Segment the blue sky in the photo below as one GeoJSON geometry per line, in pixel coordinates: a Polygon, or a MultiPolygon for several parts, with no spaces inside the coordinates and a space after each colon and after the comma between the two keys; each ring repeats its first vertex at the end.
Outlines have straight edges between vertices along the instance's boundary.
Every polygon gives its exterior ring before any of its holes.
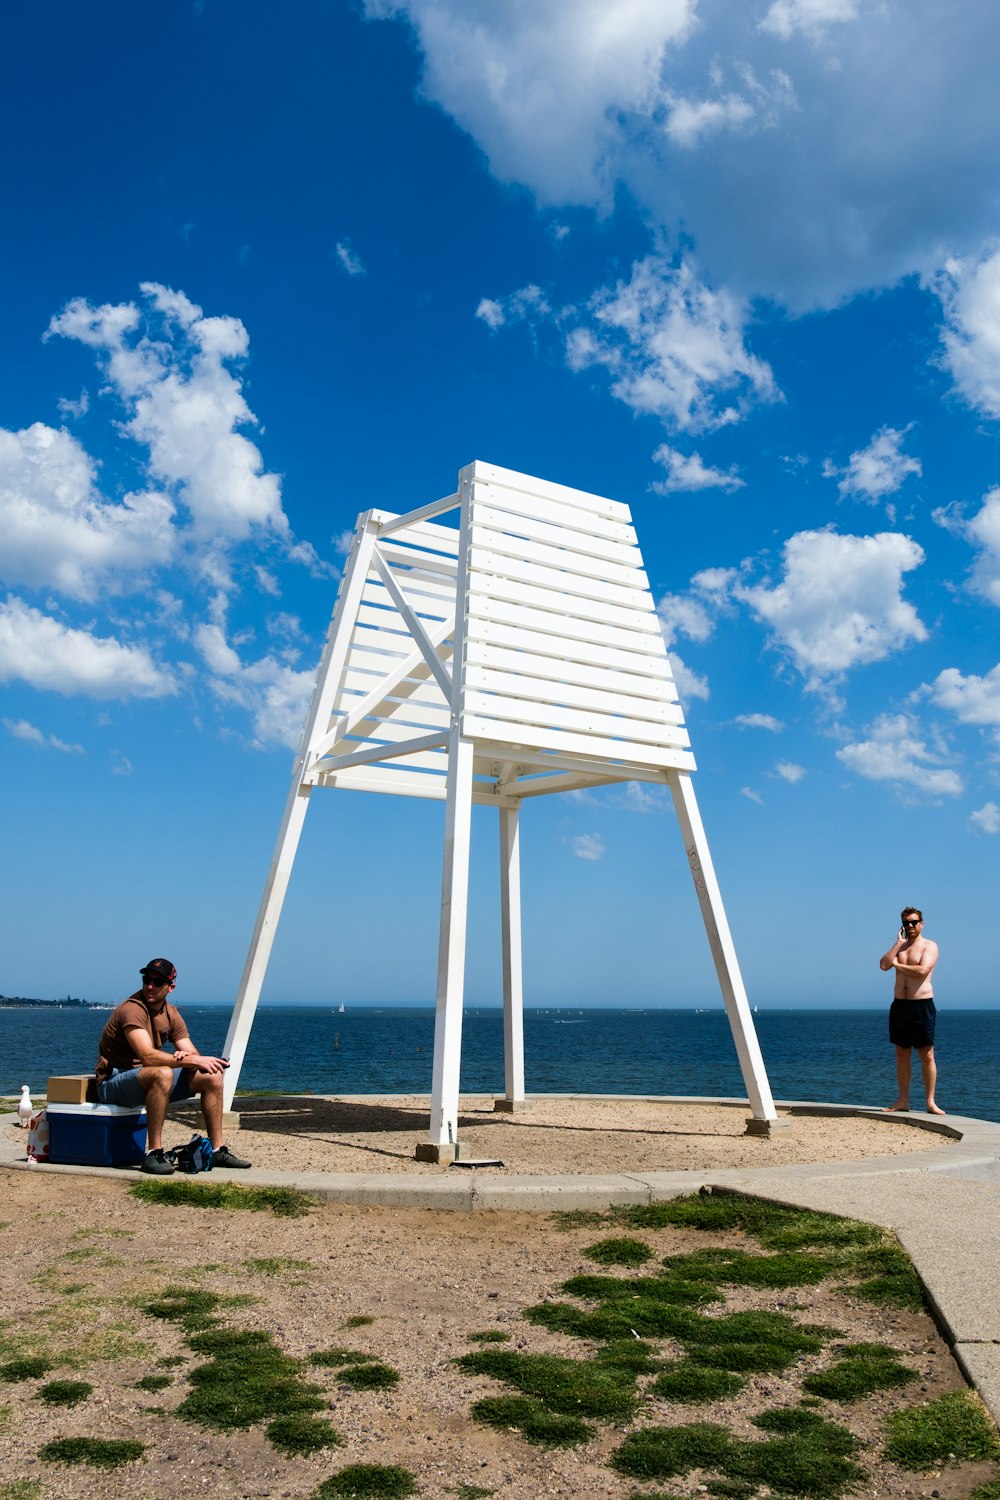
{"type": "MultiPolygon", "coordinates": [[[[699,767],[695,782],[752,1002],[763,1006],[887,1004],[890,982],[876,970],[904,902],[920,905],[942,950],[937,992],[947,1006],[996,1004],[989,950],[1000,836],[1000,185],[995,7],[986,0],[740,0],[340,0],[54,3],[6,8],[0,59],[4,181],[0,257],[0,753],[5,798],[0,991],[118,999],[154,953],[175,960],[181,1001],[232,1001],[284,802],[291,762],[351,527],[363,508],[408,509],[450,492],[458,468],[475,457],[629,503],[674,658],[699,767]]],[[[706,1004],[718,997],[674,818],[658,797],[622,790],[536,800],[522,819],[527,1003],[706,1004]]],[[[392,797],[323,791],[314,795],[264,1001],[428,1002],[433,994],[443,809],[392,797]]],[[[498,998],[496,827],[476,810],[468,1000],[498,998]]]]}

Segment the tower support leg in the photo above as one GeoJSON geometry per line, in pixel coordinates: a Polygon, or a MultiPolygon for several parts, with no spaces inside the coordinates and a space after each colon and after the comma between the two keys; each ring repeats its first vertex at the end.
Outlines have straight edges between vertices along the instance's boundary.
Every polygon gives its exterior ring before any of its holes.
{"type": "Polygon", "coordinates": [[[519,808],[500,808],[500,877],[504,1023],[504,1064],[505,1094],[503,1099],[495,1101],[494,1110],[510,1112],[524,1100],[524,1054],[519,829],[519,808]]]}
{"type": "Polygon", "coordinates": [[[416,1146],[417,1159],[446,1162],[455,1159],[457,1143],[459,1082],[463,1009],[471,821],[473,743],[463,740],[456,726],[450,736],[442,882],[442,893],[429,1142],[416,1146]]]}
{"type": "Polygon", "coordinates": [[[223,1085],[223,1109],[231,1111],[259,998],[309,802],[311,787],[295,777],[265,887],[223,1050],[230,1063],[223,1085]]]}
{"type": "Polygon", "coordinates": [[[690,776],[687,772],[671,771],[669,775],[670,788],[731,1029],[752,1113],[747,1125],[747,1134],[769,1135],[787,1126],[787,1121],[778,1120],[724,907],[690,776]]]}

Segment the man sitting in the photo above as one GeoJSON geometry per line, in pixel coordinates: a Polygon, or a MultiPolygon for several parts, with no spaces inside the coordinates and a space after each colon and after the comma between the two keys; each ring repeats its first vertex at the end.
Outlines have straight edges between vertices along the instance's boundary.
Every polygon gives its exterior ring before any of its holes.
{"type": "Polygon", "coordinates": [[[162,1130],[168,1103],[200,1095],[205,1127],[213,1148],[213,1167],[248,1168],[251,1162],[237,1157],[222,1140],[223,1076],[229,1065],[226,1059],[201,1055],[195,1048],[181,1014],[166,998],[176,985],[176,969],[167,959],[157,957],[140,970],[143,987],[115,1007],[101,1034],[96,1072],[97,1099],[102,1105],[145,1106],[147,1117],[147,1149],[140,1170],[162,1176],[176,1171],[162,1148],[162,1130]],[[168,1042],[173,1045],[173,1053],[164,1050],[168,1042]]]}

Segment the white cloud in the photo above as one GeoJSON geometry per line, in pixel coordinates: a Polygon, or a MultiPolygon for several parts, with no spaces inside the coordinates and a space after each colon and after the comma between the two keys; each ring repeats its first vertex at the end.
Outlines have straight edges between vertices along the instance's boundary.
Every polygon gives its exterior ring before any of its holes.
{"type": "Polygon", "coordinates": [[[13,721],[5,716],[2,721],[5,727],[12,736],[40,746],[45,745],[45,737],[42,731],[28,721],[24,720],[13,721]]]}
{"type": "Polygon", "coordinates": [[[265,472],[260,452],[240,429],[258,425],[243,395],[242,380],[227,367],[246,358],[249,339],[239,318],[207,316],[183,294],[155,283],[143,283],[144,311],[133,304],[93,306],[81,297],[73,300],[50,322],[49,333],[77,340],[92,348],[129,416],[122,431],[149,449],[149,475],[168,488],[189,514],[196,540],[224,545],[245,539],[258,528],[285,540],[289,528],[282,508],[279,476],[265,472]]]}
{"type": "Polygon", "coordinates": [[[281,744],[293,749],[298,745],[315,680],[315,669],[297,671],[271,654],[246,663],[227,640],[221,623],[201,625],[195,632],[195,644],[210,674],[210,687],[220,700],[243,708],[251,715],[256,746],[281,744]]]}
{"type": "Polygon", "coordinates": [[[754,116],[754,107],[746,97],[737,93],[729,93],[721,98],[696,100],[677,96],[670,100],[665,130],[671,141],[682,147],[694,148],[703,136],[747,124],[754,116]]]}
{"type": "Polygon", "coordinates": [[[757,618],[770,627],[779,646],[786,650],[812,690],[858,665],[880,660],[913,642],[925,640],[927,632],[913,607],[901,597],[903,575],[923,563],[924,552],[912,539],[895,532],[863,537],[842,535],[826,530],[801,532],[788,539],[783,550],[784,577],[776,586],[734,587],[734,595],[747,603],[757,618]]]}
{"type": "Polygon", "coordinates": [[[814,39],[819,39],[830,25],[856,20],[858,13],[858,0],[774,0],[760,24],[761,28],[786,41],[797,32],[801,32],[814,39]]]}
{"type": "Polygon", "coordinates": [[[774,0],[756,7],[734,0],[696,7],[695,0],[461,0],[365,0],[368,17],[404,17],[413,28],[423,60],[422,94],[444,108],[484,151],[496,178],[528,186],[543,206],[590,205],[603,214],[623,191],[669,243],[691,243],[711,283],[784,301],[795,309],[834,305],[861,290],[891,285],[907,274],[930,274],[949,256],[969,256],[996,230],[995,204],[1000,190],[1000,95],[993,84],[997,15],[992,0],[964,0],[958,25],[953,9],[935,0],[774,0]]]}
{"type": "Polygon", "coordinates": [[[89,394],[85,387],[81,392],[79,398],[75,401],[68,398],[59,398],[57,403],[60,415],[67,419],[78,419],[87,414],[89,407],[89,394]]]}
{"type": "Polygon", "coordinates": [[[5,727],[12,736],[42,747],[49,746],[63,753],[85,753],[83,746],[65,742],[53,734],[46,735],[36,726],[25,720],[15,721],[5,717],[2,721],[5,727]]]}
{"type": "Polygon", "coordinates": [[[551,308],[541,288],[533,284],[529,284],[500,299],[482,298],[476,309],[475,316],[486,324],[494,332],[502,327],[551,314],[551,308]]]}
{"type": "Polygon", "coordinates": [[[952,713],[958,721],[965,724],[991,728],[1000,734],[1000,664],[981,677],[973,674],[965,676],[956,668],[949,668],[941,672],[926,691],[937,706],[952,713]]]}
{"type": "Polygon", "coordinates": [[[423,90],[478,141],[498,179],[528,183],[544,203],[610,204],[614,180],[607,169],[627,143],[625,115],[645,115],[658,96],[664,51],[684,38],[693,22],[697,0],[619,0],[613,7],[600,0],[476,0],[364,0],[368,17],[406,16],[416,32],[425,55],[423,90]]]}
{"type": "Polygon", "coordinates": [[[679,595],[666,595],[660,601],[657,607],[665,640],[669,647],[678,635],[700,642],[707,640],[714,630],[714,619],[702,601],[695,597],[679,595]]]}
{"type": "Polygon", "coordinates": [[[757,728],[766,730],[772,733],[782,733],[785,727],[782,721],[768,714],[760,713],[751,713],[736,716],[734,722],[742,728],[757,728]]]}
{"type": "Polygon", "coordinates": [[[942,507],[933,512],[933,519],[952,534],[962,537],[979,550],[971,570],[968,585],[971,591],[1000,606],[1000,485],[985,493],[981,510],[970,519],[966,519],[961,506],[942,507]]]}
{"type": "Polygon", "coordinates": [[[67,432],[36,423],[19,433],[0,429],[0,529],[4,538],[0,554],[0,580],[9,585],[48,588],[78,599],[93,599],[103,590],[121,591],[135,585],[139,576],[170,561],[174,552],[173,505],[164,495],[152,492],[127,495],[120,505],[104,501],[95,487],[95,465],[76,438],[67,432]]]}
{"type": "Polygon", "coordinates": [[[960,795],[964,784],[958,773],[942,763],[949,757],[943,746],[928,747],[917,720],[906,714],[879,716],[868,729],[869,738],[841,747],[836,753],[839,760],[857,774],[869,780],[890,782],[907,799],[922,795],[935,797],[960,795]]]}
{"type": "Polygon", "coordinates": [[[129,645],[112,638],[96,636],[87,631],[72,628],[12,597],[0,606],[0,681],[21,680],[36,688],[103,699],[150,698],[175,694],[177,686],[170,672],[158,666],[144,647],[129,645]]]}
{"type": "Polygon", "coordinates": [[[1000,833],[1000,807],[996,802],[988,801],[984,806],[970,815],[969,824],[978,831],[993,835],[1000,833]]]}
{"type": "Polygon", "coordinates": [[[740,795],[755,803],[760,806],[765,806],[764,800],[757,791],[748,786],[745,786],[740,789],[740,795]]]}
{"type": "Polygon", "coordinates": [[[679,697],[683,704],[692,699],[709,700],[710,691],[707,679],[693,670],[675,653],[671,649],[670,662],[679,697]]]}
{"type": "Polygon", "coordinates": [[[749,352],[744,341],[745,309],[740,301],[724,290],[714,291],[697,276],[690,259],[674,266],[660,256],[650,256],[633,264],[630,280],[599,291],[591,298],[586,321],[572,328],[567,338],[567,362],[574,371],[602,365],[611,374],[611,393],[635,411],[655,415],[669,427],[688,432],[706,431],[739,421],[751,404],[781,399],[769,366],[749,352]]]}
{"type": "Polygon", "coordinates": [[[868,446],[851,453],[846,469],[840,469],[827,459],[823,472],[826,477],[841,476],[838,487],[842,497],[852,496],[872,504],[897,491],[909,475],[922,475],[922,466],[919,460],[901,451],[902,442],[909,429],[899,430],[884,426],[873,437],[868,446]]]}
{"type": "Polygon", "coordinates": [[[979,257],[949,260],[933,284],[942,302],[945,318],[942,335],[943,353],[941,362],[951,375],[959,392],[971,407],[993,418],[1000,418],[1000,249],[994,244],[979,257]]]}
{"type": "Polygon", "coordinates": [[[705,465],[699,453],[686,455],[664,444],[653,453],[653,461],[663,466],[667,471],[665,479],[651,483],[650,487],[653,492],[663,494],[682,492],[694,492],[711,488],[719,488],[730,491],[742,488],[745,482],[739,476],[735,466],[722,470],[705,465]]]}
{"type": "Polygon", "coordinates": [[[602,838],[596,834],[582,834],[573,839],[573,854],[578,858],[589,861],[598,861],[602,859],[606,851],[602,838]]]}
{"type": "Polygon", "coordinates": [[[781,779],[792,785],[796,784],[804,778],[807,773],[803,767],[793,762],[780,761],[775,764],[774,774],[781,779]]]}
{"type": "Polygon", "coordinates": [[[347,275],[352,277],[366,274],[366,268],[358,255],[352,250],[348,241],[339,241],[335,247],[334,254],[338,262],[347,275]]]}

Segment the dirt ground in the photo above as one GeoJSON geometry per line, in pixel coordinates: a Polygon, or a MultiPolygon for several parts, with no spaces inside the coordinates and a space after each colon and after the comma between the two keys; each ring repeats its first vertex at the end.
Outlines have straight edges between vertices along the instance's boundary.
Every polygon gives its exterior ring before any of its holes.
{"type": "MultiPolygon", "coordinates": [[[[617,1229],[584,1223],[566,1231],[544,1213],[459,1213],[318,1205],[305,1218],[140,1204],[122,1180],[48,1175],[41,1171],[0,1172],[0,1363],[18,1353],[47,1353],[61,1363],[48,1377],[87,1378],[95,1391],[77,1408],[50,1408],[37,1398],[38,1379],[0,1385],[0,1483],[29,1482],[13,1494],[53,1500],[180,1500],[189,1496],[306,1499],[327,1476],[351,1463],[400,1464],[416,1476],[419,1500],[495,1495],[506,1500],[535,1500],[541,1496],[626,1500],[633,1495],[694,1496],[705,1493],[703,1474],[649,1486],[618,1476],[606,1463],[627,1432],[643,1426],[707,1420],[724,1423],[739,1437],[761,1438],[749,1419],[764,1408],[798,1403],[802,1376],[831,1362],[832,1352],[808,1356],[783,1375],[754,1376],[736,1397],[692,1407],[651,1399],[625,1427],[601,1424],[597,1437],[578,1449],[547,1450],[470,1420],[472,1402],[505,1390],[487,1377],[462,1373],[453,1360],[476,1347],[469,1334],[495,1329],[512,1335],[506,1348],[584,1356],[590,1346],[524,1321],[524,1307],[559,1295],[561,1281],[595,1267],[581,1251],[617,1229]],[[173,1415],[188,1390],[187,1369],[197,1362],[176,1325],[143,1314],[139,1306],[171,1285],[251,1295],[251,1304],[224,1310],[226,1326],[268,1330],[287,1354],[300,1357],[335,1344],[356,1348],[392,1364],[402,1378],[389,1391],[353,1391],[338,1383],[336,1370],[309,1370],[325,1387],[331,1420],[344,1445],[306,1458],[284,1459],[259,1428],[218,1434],[173,1415]],[[37,1451],[49,1438],[79,1436],[136,1438],[148,1446],[142,1459],[109,1472],[42,1462],[37,1451]],[[150,1396],[134,1384],[171,1356],[184,1357],[166,1390],[150,1396]]],[[[868,1306],[824,1284],[785,1292],[732,1289],[722,1312],[747,1307],[786,1309],[803,1322],[834,1325],[847,1340],[890,1343],[920,1376],[912,1385],[823,1413],[848,1424],[862,1442],[863,1497],[958,1500],[995,1473],[991,1466],[967,1464],[927,1476],[906,1475],[880,1462],[885,1413],[963,1386],[962,1376],[927,1315],[868,1306]]],[[[742,1237],[668,1228],[634,1231],[659,1257],[717,1244],[753,1244],[742,1237]]]]}
{"type": "MultiPolygon", "coordinates": [[[[744,1135],[748,1106],[695,1105],[637,1099],[531,1098],[512,1115],[494,1113],[492,1096],[462,1096],[458,1139],[465,1157],[499,1159],[504,1166],[490,1169],[493,1174],[598,1173],[639,1171],[743,1169],[900,1154],[946,1147],[949,1138],[907,1125],[897,1117],[792,1117],[789,1129],[769,1139],[744,1135]]],[[[236,1099],[242,1123],[231,1144],[256,1167],[273,1170],[436,1174],[450,1169],[413,1160],[415,1144],[428,1138],[427,1098],[395,1096],[388,1099],[236,1099]]],[[[196,1106],[190,1106],[169,1122],[166,1145],[181,1144],[201,1122],[196,1106]]]]}

